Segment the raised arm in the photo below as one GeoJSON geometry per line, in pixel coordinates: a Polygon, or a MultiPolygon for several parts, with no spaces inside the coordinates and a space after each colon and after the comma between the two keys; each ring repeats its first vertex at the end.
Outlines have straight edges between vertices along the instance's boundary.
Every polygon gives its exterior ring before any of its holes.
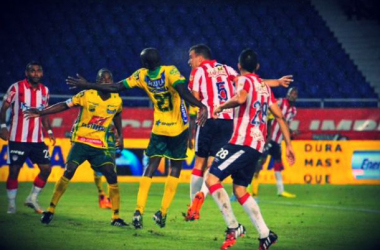
{"type": "Polygon", "coordinates": [[[126,88],[122,81],[112,84],[97,84],[88,82],[86,79],[77,74],[77,78],[72,77],[70,76],[66,79],[66,83],[72,87],[70,88],[90,89],[100,90],[100,91],[112,93],[116,93],[121,92],[121,91],[126,89],[126,88]]]}
{"type": "Polygon", "coordinates": [[[294,81],[292,75],[287,75],[277,79],[262,79],[268,86],[273,87],[277,87],[281,86],[287,88],[289,87],[290,83],[294,81]]]}

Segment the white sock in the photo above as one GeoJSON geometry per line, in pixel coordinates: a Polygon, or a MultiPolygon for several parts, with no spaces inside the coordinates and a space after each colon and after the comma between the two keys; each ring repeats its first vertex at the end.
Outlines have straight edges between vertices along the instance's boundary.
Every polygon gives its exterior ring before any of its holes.
{"type": "Polygon", "coordinates": [[[280,194],[284,192],[284,187],[282,177],[281,171],[275,171],[276,184],[277,186],[278,194],[280,194]]]}
{"type": "Polygon", "coordinates": [[[190,194],[191,202],[192,202],[197,192],[199,192],[201,190],[202,184],[204,179],[203,176],[200,176],[192,174],[191,177],[190,190],[190,194]]]}
{"type": "MultiPolygon", "coordinates": [[[[200,191],[203,192],[204,196],[205,199],[209,193],[209,190],[205,182],[206,181],[203,181],[202,186],[200,191]]],[[[204,179],[206,179],[209,172],[209,169],[207,169],[204,173],[204,179]]]]}
{"type": "Polygon", "coordinates": [[[29,198],[32,200],[37,200],[37,198],[42,189],[43,188],[37,187],[34,185],[33,184],[32,189],[28,197],[29,198]]]}
{"type": "Polygon", "coordinates": [[[268,237],[269,233],[269,229],[266,224],[261,214],[260,209],[256,201],[255,201],[250,195],[247,200],[242,204],[241,204],[245,211],[248,215],[256,228],[259,234],[260,239],[268,237]]]}
{"type": "Polygon", "coordinates": [[[227,192],[226,192],[224,188],[220,188],[216,190],[211,194],[213,198],[219,207],[220,210],[226,223],[228,228],[237,228],[239,224],[238,223],[231,206],[230,199],[227,192]]]}
{"type": "Polygon", "coordinates": [[[15,200],[17,193],[17,189],[10,189],[12,190],[7,189],[7,194],[9,203],[11,204],[15,204],[15,200]]]}

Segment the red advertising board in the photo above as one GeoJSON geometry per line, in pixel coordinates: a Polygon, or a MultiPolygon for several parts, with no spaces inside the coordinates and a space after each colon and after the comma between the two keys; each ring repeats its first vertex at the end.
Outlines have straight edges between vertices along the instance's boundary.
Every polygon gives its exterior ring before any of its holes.
{"type": "MultiPolygon", "coordinates": [[[[380,109],[298,109],[298,113],[291,124],[291,129],[299,131],[299,134],[293,138],[297,140],[335,140],[339,139],[360,140],[380,140],[380,109]]],[[[139,138],[144,139],[149,138],[153,122],[153,110],[149,108],[124,108],[122,116],[124,132],[124,138],[139,138]]],[[[79,111],[80,110],[74,109],[50,116],[54,132],[57,137],[67,137],[71,129],[73,123],[79,111]]]]}

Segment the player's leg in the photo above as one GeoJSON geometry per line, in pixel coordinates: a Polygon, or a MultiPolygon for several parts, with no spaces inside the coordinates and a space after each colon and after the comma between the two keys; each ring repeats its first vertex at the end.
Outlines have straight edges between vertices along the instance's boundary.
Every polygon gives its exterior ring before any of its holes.
{"type": "Polygon", "coordinates": [[[209,188],[210,193],[220,210],[227,226],[226,237],[220,249],[226,249],[232,246],[236,243],[236,238],[245,234],[245,228],[240,224],[238,222],[233,212],[228,194],[222,185],[221,182],[241,167],[244,167],[244,159],[249,156],[245,149],[246,147],[227,144],[217,153],[214,161],[210,169],[210,172],[206,180],[206,184],[209,188]]]}
{"type": "Polygon", "coordinates": [[[121,219],[119,215],[120,205],[120,193],[118,184],[117,179],[117,174],[115,170],[115,167],[113,159],[106,156],[103,157],[99,156],[91,161],[91,165],[95,167],[96,170],[102,173],[105,177],[109,186],[109,194],[112,207],[112,214],[111,225],[116,226],[129,226],[125,221],[121,219]]]}
{"type": "Polygon", "coordinates": [[[79,165],[83,163],[87,159],[88,155],[88,149],[93,148],[89,146],[81,143],[73,143],[67,158],[67,162],[65,165],[65,170],[61,178],[56,182],[51,201],[48,208],[46,212],[44,212],[41,218],[41,222],[44,224],[49,224],[53,218],[55,211],[56,206],[57,206],[60,199],[66,190],[70,181],[73,177],[79,165]]]}
{"type": "Polygon", "coordinates": [[[103,186],[102,178],[103,174],[102,173],[98,171],[94,171],[94,182],[96,187],[98,191],[98,193],[99,207],[103,209],[111,209],[111,207],[112,207],[110,202],[109,199],[104,191],[103,186]]]}
{"type": "Polygon", "coordinates": [[[23,143],[13,142],[9,141],[8,146],[8,157],[7,162],[9,166],[9,174],[6,183],[7,194],[8,200],[8,208],[7,213],[11,214],[16,213],[16,202],[15,202],[17,194],[18,186],[18,178],[20,170],[22,166],[26,160],[29,153],[29,149],[23,143]]]}
{"type": "Polygon", "coordinates": [[[30,156],[29,156],[33,163],[37,164],[40,170],[40,172],[36,177],[30,193],[25,202],[25,205],[33,209],[38,213],[42,213],[43,210],[38,203],[38,196],[44,187],[51,172],[50,157],[49,153],[48,148],[45,143],[36,143],[31,146],[30,156]]]}

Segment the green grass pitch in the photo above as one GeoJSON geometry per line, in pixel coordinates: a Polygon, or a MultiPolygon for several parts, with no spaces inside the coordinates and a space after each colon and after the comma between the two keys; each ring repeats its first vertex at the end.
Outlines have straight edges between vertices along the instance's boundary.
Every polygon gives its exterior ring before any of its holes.
{"type": "MultiPolygon", "coordinates": [[[[55,217],[49,226],[40,224],[40,215],[36,214],[29,208],[22,205],[31,187],[31,183],[20,183],[17,199],[17,214],[6,215],[7,201],[4,185],[0,200],[0,249],[65,249],[69,250],[84,249],[135,249],[150,250],[189,249],[200,250],[219,249],[223,241],[225,226],[223,218],[212,198],[207,198],[201,212],[201,220],[194,222],[185,222],[180,212],[185,212],[189,203],[189,184],[181,184],[169,211],[166,228],[157,228],[152,219],[153,214],[159,209],[163,192],[163,184],[152,184],[144,217],[144,228],[136,231],[133,227],[119,228],[110,226],[111,211],[98,208],[96,187],[93,183],[70,183],[68,188],[57,207],[55,217]]],[[[279,235],[279,241],[270,249],[321,249],[325,250],[370,249],[380,249],[380,186],[286,185],[286,189],[297,194],[297,198],[293,199],[280,198],[275,195],[277,188],[273,185],[260,185],[259,205],[265,220],[269,227],[279,235]]],[[[257,232],[238,203],[234,201],[233,208],[238,220],[247,228],[247,236],[240,238],[232,249],[258,249],[257,232]]],[[[135,206],[138,187],[138,183],[121,183],[121,217],[130,223],[135,206]]],[[[46,207],[49,203],[54,185],[49,182],[40,197],[40,203],[46,207]]],[[[231,193],[231,185],[226,185],[227,192],[231,193]]]]}

